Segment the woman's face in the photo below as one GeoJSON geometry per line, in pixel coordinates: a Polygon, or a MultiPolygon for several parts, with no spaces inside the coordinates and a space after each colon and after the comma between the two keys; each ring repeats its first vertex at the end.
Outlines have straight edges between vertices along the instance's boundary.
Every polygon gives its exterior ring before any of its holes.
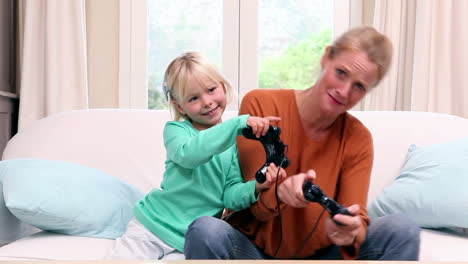
{"type": "Polygon", "coordinates": [[[362,51],[346,51],[341,53],[333,58],[329,58],[329,49],[321,60],[322,71],[317,84],[321,109],[327,113],[338,115],[350,109],[359,102],[374,85],[377,81],[378,75],[378,70],[376,65],[369,60],[366,53],[362,51]]]}

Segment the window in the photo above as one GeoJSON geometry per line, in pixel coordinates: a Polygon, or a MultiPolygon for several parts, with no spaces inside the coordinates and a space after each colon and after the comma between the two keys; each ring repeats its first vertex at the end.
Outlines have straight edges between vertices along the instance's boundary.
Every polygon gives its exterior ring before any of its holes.
{"type": "Polygon", "coordinates": [[[258,10],[258,68],[259,88],[280,88],[303,89],[310,87],[317,73],[319,61],[325,47],[331,43],[333,20],[333,1],[311,0],[292,1],[276,0],[260,0],[258,10]]]}
{"type": "Polygon", "coordinates": [[[120,90],[123,100],[130,102],[123,107],[137,108],[166,109],[168,104],[163,98],[161,86],[165,69],[171,60],[185,51],[197,50],[203,53],[210,61],[216,65],[238,91],[238,100],[228,107],[236,110],[243,95],[249,90],[255,88],[281,88],[304,89],[311,85],[319,65],[319,60],[325,46],[331,42],[332,35],[340,33],[353,24],[359,24],[361,0],[337,0],[333,1],[313,0],[296,0],[292,1],[278,0],[203,0],[199,1],[183,0],[147,0],[145,5],[141,1],[121,0],[121,20],[125,20],[125,14],[129,14],[126,20],[131,26],[121,25],[121,42],[126,41],[128,47],[121,45],[121,57],[128,57],[128,63],[124,65],[122,75],[127,76],[127,82],[121,82],[120,90]],[[145,61],[145,82],[142,86],[140,71],[134,70],[145,61]],[[143,33],[147,33],[145,43],[147,47],[142,51],[140,45],[143,33]],[[144,9],[147,14],[146,19],[141,18],[144,9]],[[122,28],[127,28],[128,32],[122,32],[122,28]],[[138,60],[139,56],[146,58],[138,60]]]}
{"type": "Polygon", "coordinates": [[[168,64],[176,57],[186,51],[200,51],[212,63],[216,65],[222,72],[222,38],[223,32],[222,28],[223,18],[223,2],[218,0],[190,1],[192,0],[148,0],[148,62],[147,66],[148,78],[148,107],[151,109],[162,109],[167,108],[167,103],[163,97],[161,89],[165,70],[168,64]]]}

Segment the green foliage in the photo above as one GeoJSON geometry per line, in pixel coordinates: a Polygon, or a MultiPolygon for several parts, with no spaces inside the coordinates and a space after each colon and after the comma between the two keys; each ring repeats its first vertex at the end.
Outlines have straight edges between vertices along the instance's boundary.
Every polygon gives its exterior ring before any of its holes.
{"type": "Polygon", "coordinates": [[[320,68],[320,60],[324,52],[326,46],[331,44],[331,30],[327,29],[315,34],[296,44],[289,45],[281,55],[267,58],[261,62],[259,78],[259,87],[262,88],[276,89],[280,88],[303,89],[310,87],[317,78],[320,68]]]}
{"type": "MultiPolygon", "coordinates": [[[[261,63],[259,73],[259,87],[273,89],[283,88],[294,89],[305,89],[311,86],[317,78],[320,68],[320,60],[324,52],[326,46],[331,44],[331,29],[326,29],[310,36],[304,40],[295,44],[289,45],[279,56],[268,57],[261,63]]],[[[148,80],[148,104],[149,109],[168,109],[168,105],[160,88],[156,85],[162,81],[158,81],[155,73],[148,80]]]]}
{"type": "Polygon", "coordinates": [[[161,91],[158,90],[156,85],[157,79],[155,75],[153,73],[148,80],[148,108],[151,109],[168,109],[168,104],[161,91]]]}

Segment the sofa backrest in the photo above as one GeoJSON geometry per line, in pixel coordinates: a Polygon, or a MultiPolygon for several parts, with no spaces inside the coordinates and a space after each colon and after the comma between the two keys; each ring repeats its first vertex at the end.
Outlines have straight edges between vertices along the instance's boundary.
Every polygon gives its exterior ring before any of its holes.
{"type": "MultiPolygon", "coordinates": [[[[163,129],[166,122],[172,120],[169,110],[141,110],[119,109],[93,109],[66,112],[49,116],[35,122],[15,135],[8,143],[4,151],[2,159],[29,158],[37,158],[67,161],[98,169],[120,178],[146,192],[160,185],[164,169],[166,155],[163,140],[163,129]]],[[[237,111],[226,111],[224,119],[236,116],[237,111]]]]}
{"type": "Polygon", "coordinates": [[[425,112],[407,111],[352,111],[351,113],[359,119],[365,124],[373,135],[374,147],[374,161],[370,187],[368,197],[368,202],[372,201],[381,191],[384,187],[391,183],[399,174],[400,169],[404,165],[408,149],[411,144],[419,146],[425,146],[437,143],[441,143],[468,136],[468,119],[446,114],[425,112]]]}
{"type": "MultiPolygon", "coordinates": [[[[162,136],[164,124],[172,118],[168,110],[93,109],[69,112],[53,115],[35,122],[27,128],[22,130],[9,141],[3,155],[3,159],[24,158],[39,158],[68,161],[99,169],[116,176],[132,184],[146,192],[158,186],[162,178],[166,156],[162,136]]],[[[367,111],[355,111],[350,112],[361,120],[370,130],[374,139],[375,157],[369,196],[369,202],[388,184],[397,176],[406,156],[408,147],[412,144],[422,146],[468,136],[468,119],[449,115],[423,112],[367,111]]],[[[224,120],[236,115],[237,111],[225,111],[224,120]]]]}

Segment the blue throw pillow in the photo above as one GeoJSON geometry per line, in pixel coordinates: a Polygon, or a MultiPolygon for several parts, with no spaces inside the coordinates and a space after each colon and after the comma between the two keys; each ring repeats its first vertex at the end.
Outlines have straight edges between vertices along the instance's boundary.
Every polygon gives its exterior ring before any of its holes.
{"type": "Polygon", "coordinates": [[[421,227],[430,228],[468,228],[468,138],[463,138],[451,142],[423,147],[410,146],[406,162],[400,174],[392,184],[385,188],[379,196],[370,205],[368,209],[370,218],[378,217],[394,213],[404,213],[414,219],[421,227]]]}
{"type": "Polygon", "coordinates": [[[5,204],[3,194],[3,189],[2,168],[0,165],[0,247],[30,234],[37,232],[35,228],[30,225],[25,223],[21,221],[12,214],[8,209],[5,204]]]}
{"type": "Polygon", "coordinates": [[[67,162],[37,159],[14,159],[0,162],[0,179],[3,179],[3,193],[6,206],[17,218],[40,229],[64,234],[104,238],[117,238],[125,232],[127,224],[133,216],[133,208],[136,202],[143,197],[143,193],[134,187],[115,177],[98,170],[67,162]]]}

